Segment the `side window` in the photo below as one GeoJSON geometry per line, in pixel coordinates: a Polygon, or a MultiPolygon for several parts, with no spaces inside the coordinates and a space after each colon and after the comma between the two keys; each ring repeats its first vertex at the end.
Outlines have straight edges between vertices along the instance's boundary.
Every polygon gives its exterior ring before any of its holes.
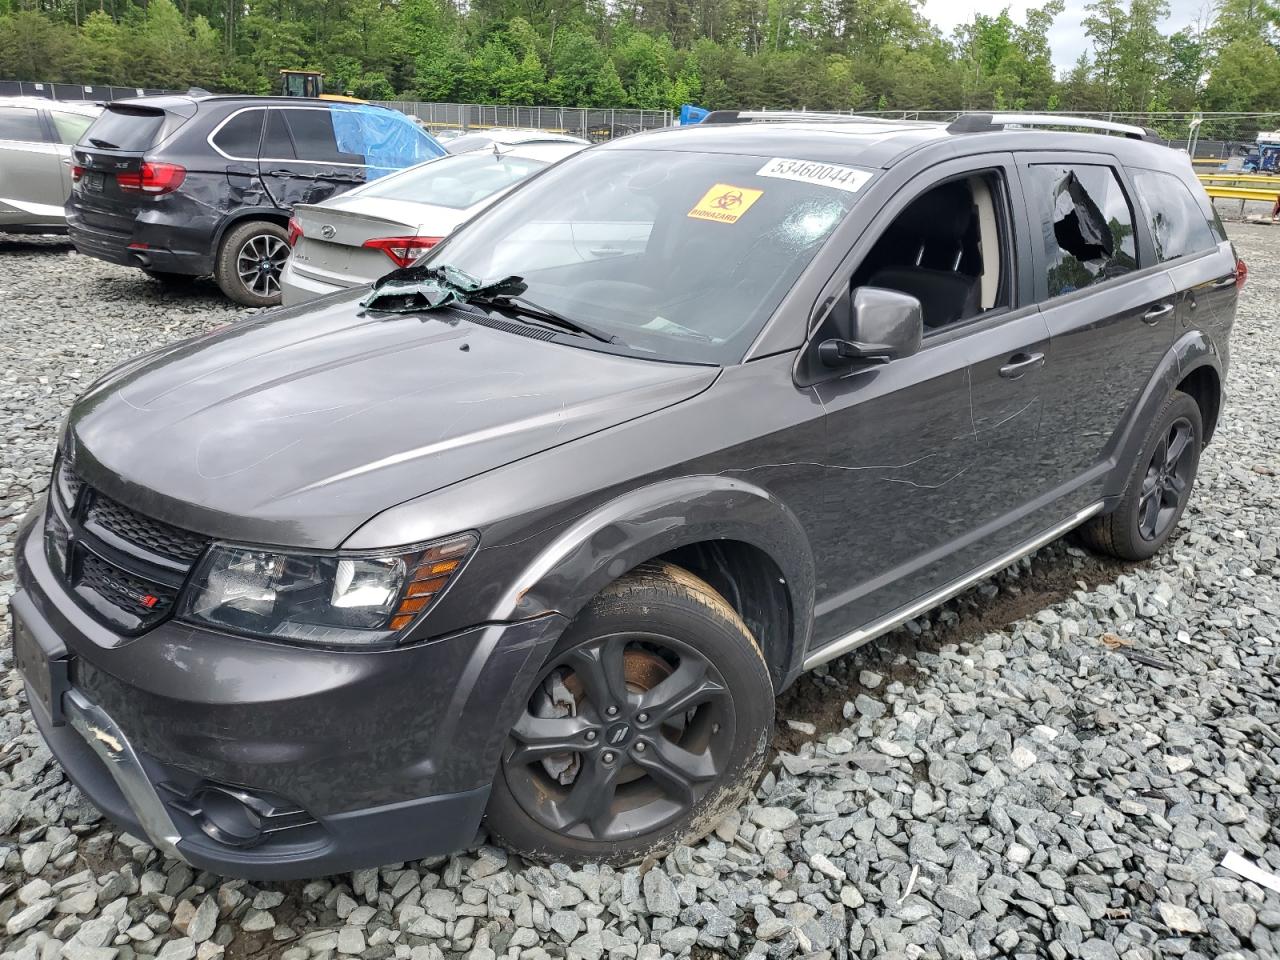
{"type": "Polygon", "coordinates": [[[32,108],[0,106],[0,140],[6,140],[24,142],[47,142],[44,127],[36,110],[32,108]]]}
{"type": "Polygon", "coordinates": [[[1048,297],[1054,297],[1097,284],[1135,270],[1137,266],[1132,210],[1113,168],[1100,165],[1073,164],[1069,165],[1032,165],[1029,192],[1032,203],[1038,203],[1047,269],[1048,297]]]}
{"type": "Polygon", "coordinates": [[[59,142],[66,145],[73,145],[78,143],[96,117],[54,110],[50,114],[59,142]]]}
{"type": "Polygon", "coordinates": [[[235,114],[224,123],[212,139],[213,144],[226,156],[234,159],[254,160],[258,159],[258,151],[262,128],[264,111],[260,109],[251,109],[235,114]]]}
{"type": "Polygon", "coordinates": [[[267,111],[267,120],[260,155],[262,159],[288,160],[295,159],[294,147],[285,120],[283,110],[272,109],[267,111]]]}
{"type": "Polygon", "coordinates": [[[364,165],[364,154],[343,153],[339,148],[332,113],[327,109],[292,109],[287,108],[278,112],[286,115],[299,160],[364,165]]]}
{"type": "Polygon", "coordinates": [[[1195,198],[1185,183],[1173,174],[1143,170],[1132,170],[1133,181],[1143,213],[1150,228],[1158,259],[1163,262],[1187,255],[1215,249],[1217,242],[1209,223],[1195,198]]]}
{"type": "Polygon", "coordinates": [[[1011,305],[1012,246],[1004,175],[994,169],[957,178],[930,187],[896,216],[861,262],[851,281],[853,287],[872,286],[903,292],[921,301],[926,334],[1011,305]]]}

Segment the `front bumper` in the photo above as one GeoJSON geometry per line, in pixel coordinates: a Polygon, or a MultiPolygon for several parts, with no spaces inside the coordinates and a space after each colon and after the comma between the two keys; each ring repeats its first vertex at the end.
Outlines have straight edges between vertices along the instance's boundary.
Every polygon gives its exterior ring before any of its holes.
{"type": "Polygon", "coordinates": [[[50,711],[29,695],[37,725],[69,776],[104,813],[121,826],[201,869],[250,879],[286,879],[316,876],[456,851],[471,841],[480,823],[503,740],[518,714],[534,673],[565,624],[560,616],[478,627],[449,637],[384,651],[332,652],[233,637],[170,621],[135,639],[117,637],[93,619],[66,593],[43,557],[39,506],[24,522],[18,537],[18,587],[10,611],[47,654],[67,657],[69,684],[50,711]]]}

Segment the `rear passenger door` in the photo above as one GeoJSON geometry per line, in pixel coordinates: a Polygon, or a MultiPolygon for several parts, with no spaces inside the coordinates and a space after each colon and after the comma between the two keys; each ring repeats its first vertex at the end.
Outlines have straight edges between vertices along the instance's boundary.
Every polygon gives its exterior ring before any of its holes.
{"type": "Polygon", "coordinates": [[[331,108],[321,106],[269,107],[259,160],[260,175],[273,201],[283,209],[291,209],[296,203],[317,203],[348,190],[366,181],[366,162],[364,153],[348,153],[340,150],[331,108]]]}
{"type": "Polygon", "coordinates": [[[1176,334],[1176,290],[1167,270],[1154,260],[1125,173],[1113,157],[1096,154],[1044,154],[1023,159],[1022,175],[1031,222],[1035,290],[1050,334],[1054,371],[1046,386],[1043,419],[1044,442],[1029,482],[1034,493],[1058,504],[1061,515],[1097,500],[1122,425],[1126,423],[1162,357],[1172,347],[1176,334]]]}

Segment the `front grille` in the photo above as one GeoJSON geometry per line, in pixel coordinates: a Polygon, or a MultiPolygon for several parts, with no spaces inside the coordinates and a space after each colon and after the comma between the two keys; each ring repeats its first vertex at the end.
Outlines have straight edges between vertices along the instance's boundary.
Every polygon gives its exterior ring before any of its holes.
{"type": "Polygon", "coordinates": [[[183,582],[211,539],[140,514],[85,484],[64,461],[60,461],[55,472],[57,495],[48,503],[49,519],[46,525],[46,552],[58,575],[64,580],[81,606],[97,619],[120,633],[136,633],[153,627],[173,613],[183,582]]]}
{"type": "Polygon", "coordinates": [[[76,585],[77,591],[90,590],[108,604],[134,617],[144,626],[150,626],[168,616],[177,598],[177,590],[147,579],[140,578],[90,553],[85,553],[79,564],[80,570],[76,585]]]}
{"type": "Polygon", "coordinates": [[[155,554],[190,565],[199,557],[208,543],[208,539],[162,522],[144,516],[102,495],[95,492],[85,520],[88,525],[100,527],[120,539],[155,554]]]}

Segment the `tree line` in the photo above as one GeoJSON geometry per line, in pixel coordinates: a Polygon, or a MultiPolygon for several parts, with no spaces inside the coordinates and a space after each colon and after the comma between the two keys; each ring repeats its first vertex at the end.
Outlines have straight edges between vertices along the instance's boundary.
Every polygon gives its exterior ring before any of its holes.
{"type": "Polygon", "coordinates": [[[1121,111],[1199,110],[1257,112],[1280,110],[1280,6],[1269,0],[1222,0],[1205,21],[1165,34],[1166,0],[1093,0],[1081,25],[1089,46],[1070,70],[1056,75],[1047,37],[1064,9],[1063,0],[1051,0],[1017,20],[1008,13],[978,15],[946,36],[923,16],[917,0],[251,0],[0,0],[0,78],[261,93],[275,91],[280,67],[324,70],[327,90],[364,98],[673,109],[688,101],[714,108],[753,107],[857,110],[914,109],[1015,109],[1121,111]]]}

